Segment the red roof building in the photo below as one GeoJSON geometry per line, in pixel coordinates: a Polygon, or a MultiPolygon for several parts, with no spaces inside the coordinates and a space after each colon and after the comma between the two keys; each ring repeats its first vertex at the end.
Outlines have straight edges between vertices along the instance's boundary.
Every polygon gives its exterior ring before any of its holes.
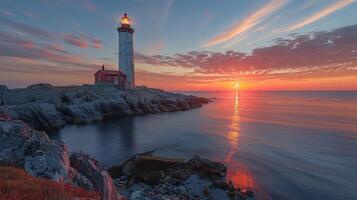
{"type": "Polygon", "coordinates": [[[115,85],[123,89],[124,89],[125,85],[126,75],[120,71],[112,70],[105,70],[105,68],[103,64],[102,69],[99,70],[94,74],[95,78],[95,84],[98,85],[115,85]]]}

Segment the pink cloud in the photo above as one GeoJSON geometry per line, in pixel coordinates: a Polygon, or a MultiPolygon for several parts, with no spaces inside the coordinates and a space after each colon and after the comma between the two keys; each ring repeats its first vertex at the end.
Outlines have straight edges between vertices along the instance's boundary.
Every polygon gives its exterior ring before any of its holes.
{"type": "Polygon", "coordinates": [[[102,47],[103,41],[102,41],[99,39],[87,35],[82,33],[82,34],[79,35],[83,38],[84,38],[90,42],[91,42],[93,48],[100,49],[102,47]]]}
{"type": "Polygon", "coordinates": [[[355,2],[355,0],[338,0],[338,1],[322,9],[305,19],[289,27],[285,30],[283,31],[292,31],[303,27],[314,22],[339,10],[355,2]]]}
{"type": "Polygon", "coordinates": [[[80,37],[76,36],[72,34],[66,33],[68,34],[64,34],[64,39],[66,43],[67,41],[67,43],[80,48],[88,48],[89,45],[88,44],[86,40],[80,37]]]}
{"type": "Polygon", "coordinates": [[[100,40],[90,36],[86,35],[82,33],[78,35],[79,36],[70,33],[66,33],[65,35],[64,33],[64,40],[69,44],[82,48],[87,48],[90,46],[94,47],[92,48],[100,49],[102,46],[103,42],[100,40]]]}

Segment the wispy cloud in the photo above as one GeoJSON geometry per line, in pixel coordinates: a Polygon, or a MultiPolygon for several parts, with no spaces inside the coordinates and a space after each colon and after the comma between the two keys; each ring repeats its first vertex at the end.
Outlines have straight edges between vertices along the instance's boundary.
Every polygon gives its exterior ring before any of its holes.
{"type": "Polygon", "coordinates": [[[86,40],[78,36],[68,33],[64,34],[64,41],[67,42],[67,43],[80,48],[88,48],[89,45],[88,44],[86,40]]]}
{"type": "Polygon", "coordinates": [[[309,17],[289,27],[285,30],[283,32],[296,30],[297,29],[301,28],[318,20],[335,12],[355,2],[355,0],[338,0],[338,1],[330,5],[329,5],[321,10],[320,10],[309,17]]]}
{"type": "Polygon", "coordinates": [[[232,27],[227,31],[223,33],[218,35],[203,45],[207,47],[215,45],[220,43],[225,42],[245,32],[260,23],[263,19],[279,9],[285,5],[288,1],[289,0],[272,0],[256,11],[247,16],[244,20],[238,23],[232,27]]]}
{"type": "Polygon", "coordinates": [[[6,71],[8,68],[8,66],[14,66],[19,71],[32,71],[26,64],[16,66],[14,61],[31,61],[31,63],[40,63],[45,66],[46,64],[49,68],[46,70],[59,71],[65,71],[72,70],[70,71],[83,70],[93,70],[96,66],[96,62],[93,60],[82,56],[77,54],[73,54],[63,49],[62,45],[56,44],[43,44],[16,36],[9,33],[4,32],[0,32],[0,56],[1,64],[0,71],[6,71]],[[10,60],[9,57],[13,63],[7,63],[3,61],[10,60]],[[53,68],[49,66],[55,66],[53,68]]]}
{"type": "Polygon", "coordinates": [[[82,33],[78,35],[75,35],[70,33],[66,33],[63,37],[65,42],[66,42],[71,45],[81,48],[87,48],[91,45],[94,48],[98,49],[102,47],[102,43],[104,43],[100,40],[82,33]]]}
{"type": "Polygon", "coordinates": [[[3,15],[8,16],[12,16],[13,14],[13,13],[9,11],[4,9],[0,9],[0,13],[3,15]]]}
{"type": "Polygon", "coordinates": [[[103,41],[98,39],[91,36],[89,36],[85,34],[83,34],[82,32],[81,37],[85,38],[91,42],[92,43],[92,47],[98,49],[100,49],[102,47],[103,41]]]}
{"type": "Polygon", "coordinates": [[[16,22],[8,19],[2,18],[0,18],[0,22],[12,28],[28,35],[36,38],[39,39],[53,40],[54,39],[54,35],[49,32],[39,28],[16,22]]]}
{"type": "Polygon", "coordinates": [[[24,14],[28,17],[35,19],[39,19],[39,17],[33,13],[29,11],[25,11],[24,14]]]}

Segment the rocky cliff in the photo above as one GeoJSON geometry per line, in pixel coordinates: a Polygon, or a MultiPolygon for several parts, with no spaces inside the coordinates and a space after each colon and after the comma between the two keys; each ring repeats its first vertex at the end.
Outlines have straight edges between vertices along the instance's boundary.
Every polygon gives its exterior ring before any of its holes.
{"type": "Polygon", "coordinates": [[[87,123],[100,120],[111,117],[125,115],[153,113],[168,112],[186,110],[198,107],[205,103],[208,103],[208,99],[198,97],[166,92],[162,90],[143,87],[138,87],[133,90],[120,90],[114,87],[106,86],[90,86],[54,87],[48,84],[37,84],[21,89],[8,89],[5,85],[0,85],[0,113],[9,115],[12,119],[16,119],[24,121],[32,128],[39,130],[48,130],[57,129],[69,123],[87,123]]]}

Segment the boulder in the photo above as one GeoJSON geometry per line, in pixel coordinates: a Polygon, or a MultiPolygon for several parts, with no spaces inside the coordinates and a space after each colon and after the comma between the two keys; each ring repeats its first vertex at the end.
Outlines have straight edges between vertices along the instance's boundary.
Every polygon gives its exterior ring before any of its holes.
{"type": "Polygon", "coordinates": [[[99,192],[104,200],[114,200],[118,199],[113,184],[112,179],[108,173],[100,167],[97,161],[85,154],[81,153],[74,153],[69,157],[67,148],[64,143],[50,140],[45,132],[37,131],[32,129],[22,121],[6,120],[0,120],[0,164],[17,166],[22,168],[28,173],[36,177],[53,180],[54,181],[68,183],[92,191],[99,192]]]}
{"type": "Polygon", "coordinates": [[[19,166],[23,166],[24,162],[25,155],[27,148],[27,142],[31,136],[30,130],[24,123],[20,122],[14,122],[0,121],[0,164],[6,164],[19,166]]]}
{"type": "Polygon", "coordinates": [[[71,176],[68,155],[66,146],[62,143],[57,143],[50,140],[47,135],[43,132],[32,130],[24,123],[20,121],[0,121],[0,163],[22,167],[25,171],[34,176],[54,180],[60,182],[71,182],[71,176]]]}
{"type": "Polygon", "coordinates": [[[43,141],[35,140],[31,142],[27,149],[25,158],[24,167],[25,171],[34,176],[42,178],[49,179],[59,182],[72,182],[72,176],[69,161],[68,151],[66,145],[60,142],[56,142],[50,141],[47,137],[47,139],[43,141]]]}
{"type": "MultiPolygon", "coordinates": [[[[98,161],[92,158],[88,155],[80,152],[81,153],[73,153],[70,157],[70,163],[73,168],[79,173],[83,176],[87,178],[91,184],[94,190],[99,192],[105,200],[114,200],[118,199],[118,196],[114,187],[112,179],[108,173],[104,169],[100,167],[98,161]]],[[[76,184],[82,187],[89,187],[87,186],[83,186],[81,182],[76,182],[76,184]]]]}
{"type": "Polygon", "coordinates": [[[206,159],[202,158],[198,156],[195,156],[187,162],[187,165],[191,168],[197,171],[199,175],[204,176],[202,177],[207,177],[211,179],[224,179],[227,169],[222,163],[216,162],[206,159]]]}

